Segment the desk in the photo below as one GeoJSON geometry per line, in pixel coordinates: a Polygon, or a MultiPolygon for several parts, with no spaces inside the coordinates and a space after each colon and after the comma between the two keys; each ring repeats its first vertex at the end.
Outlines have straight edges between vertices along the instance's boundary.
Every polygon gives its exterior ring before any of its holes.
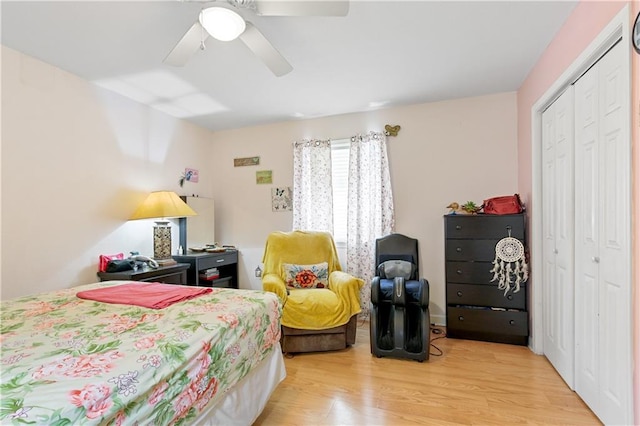
{"type": "Polygon", "coordinates": [[[191,285],[213,287],[238,288],[238,254],[237,250],[228,250],[224,252],[212,253],[205,252],[199,253],[192,253],[185,255],[176,255],[172,257],[178,262],[188,264],[191,266],[187,272],[187,282],[191,285]],[[205,280],[199,276],[207,270],[214,267],[219,269],[219,278],[212,280],[205,280]]]}
{"type": "Polygon", "coordinates": [[[161,267],[154,269],[147,267],[136,270],[138,271],[131,270],[119,272],[98,272],[97,274],[101,281],[116,280],[145,281],[143,282],[159,282],[173,284],[187,284],[187,271],[190,266],[189,264],[177,263],[179,264],[161,267]]]}

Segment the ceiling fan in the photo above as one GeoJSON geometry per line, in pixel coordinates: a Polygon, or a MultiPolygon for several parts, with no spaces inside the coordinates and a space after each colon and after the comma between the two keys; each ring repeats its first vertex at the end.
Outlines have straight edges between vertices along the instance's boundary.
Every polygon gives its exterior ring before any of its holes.
{"type": "Polygon", "coordinates": [[[214,5],[203,8],[198,19],[188,30],[164,60],[164,63],[175,66],[184,66],[192,55],[199,49],[204,50],[206,39],[210,36],[222,41],[229,41],[238,38],[277,76],[285,75],[293,69],[289,63],[254,25],[242,17],[236,10],[248,10],[259,16],[346,16],[349,9],[349,4],[348,0],[226,0],[226,3],[220,0],[224,5],[214,5]]]}

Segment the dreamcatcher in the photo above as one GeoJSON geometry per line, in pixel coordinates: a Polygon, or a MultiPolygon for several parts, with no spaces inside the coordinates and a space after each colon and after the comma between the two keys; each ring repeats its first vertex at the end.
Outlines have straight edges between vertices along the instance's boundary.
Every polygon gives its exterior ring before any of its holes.
{"type": "Polygon", "coordinates": [[[493,262],[494,267],[489,271],[494,274],[491,282],[498,280],[498,289],[503,290],[505,296],[511,289],[515,293],[520,291],[520,285],[528,280],[528,267],[525,257],[525,250],[523,244],[518,239],[511,237],[511,229],[509,228],[508,233],[508,237],[502,239],[497,243],[495,248],[496,256],[493,262]]]}

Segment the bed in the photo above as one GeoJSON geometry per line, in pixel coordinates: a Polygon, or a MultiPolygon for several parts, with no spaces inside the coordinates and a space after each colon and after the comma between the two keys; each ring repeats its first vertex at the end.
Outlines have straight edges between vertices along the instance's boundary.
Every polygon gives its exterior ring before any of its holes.
{"type": "Polygon", "coordinates": [[[1,380],[0,423],[76,425],[175,424],[251,424],[259,415],[273,391],[286,375],[279,342],[281,305],[275,294],[261,291],[213,288],[210,293],[160,309],[85,300],[76,297],[77,292],[126,284],[120,280],[87,285],[5,301],[0,303],[0,358],[1,380]]]}

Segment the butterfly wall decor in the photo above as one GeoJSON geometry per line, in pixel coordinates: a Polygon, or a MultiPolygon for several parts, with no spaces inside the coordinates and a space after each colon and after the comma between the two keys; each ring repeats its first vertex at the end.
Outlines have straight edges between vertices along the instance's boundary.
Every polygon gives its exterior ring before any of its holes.
{"type": "Polygon", "coordinates": [[[401,128],[400,125],[398,125],[392,126],[387,124],[386,126],[385,124],[385,135],[388,136],[397,136],[397,135],[401,128]]]}

